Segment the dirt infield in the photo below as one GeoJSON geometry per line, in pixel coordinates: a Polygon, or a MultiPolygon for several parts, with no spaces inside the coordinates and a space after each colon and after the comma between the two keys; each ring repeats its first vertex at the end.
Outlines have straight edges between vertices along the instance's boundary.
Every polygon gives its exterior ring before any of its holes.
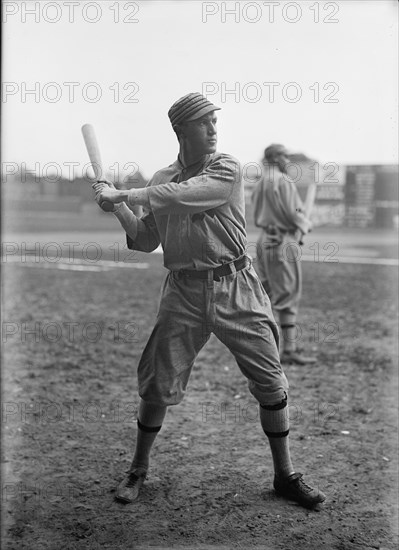
{"type": "Polygon", "coordinates": [[[257,418],[257,407],[230,353],[213,338],[196,361],[186,398],[180,406],[170,408],[154,449],[150,475],[138,503],[126,506],[113,502],[114,488],[128,467],[134,444],[137,400],[136,365],[155,318],[159,289],[165,273],[160,256],[148,255],[149,270],[112,269],[103,273],[64,271],[10,265],[5,267],[4,293],[7,313],[3,321],[3,473],[3,548],[19,550],[188,548],[193,550],[246,548],[271,549],[397,549],[397,336],[396,269],[390,267],[316,263],[304,263],[305,288],[299,328],[300,344],[318,355],[317,367],[287,367],[290,385],[291,444],[295,467],[328,494],[328,500],[319,513],[276,498],[272,491],[272,460],[257,418]]]}

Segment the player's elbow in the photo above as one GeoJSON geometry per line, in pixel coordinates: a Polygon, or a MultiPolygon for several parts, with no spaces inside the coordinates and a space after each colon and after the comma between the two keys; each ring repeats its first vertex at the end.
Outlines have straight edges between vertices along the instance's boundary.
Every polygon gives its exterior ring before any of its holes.
{"type": "Polygon", "coordinates": [[[134,240],[128,233],[127,236],[127,249],[148,253],[150,253],[157,249],[160,243],[159,243],[158,239],[148,237],[143,239],[144,238],[137,239],[137,236],[134,240]]]}

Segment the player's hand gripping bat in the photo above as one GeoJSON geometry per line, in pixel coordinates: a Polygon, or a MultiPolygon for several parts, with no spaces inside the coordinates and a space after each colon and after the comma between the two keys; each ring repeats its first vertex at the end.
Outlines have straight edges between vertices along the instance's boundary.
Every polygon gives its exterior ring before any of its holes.
{"type": "MultiPolygon", "coordinates": [[[[103,167],[99,148],[94,129],[91,124],[86,124],[82,126],[82,132],[85,143],[90,160],[96,179],[101,181],[103,172],[103,167]]],[[[103,211],[109,212],[113,211],[115,206],[112,202],[104,200],[99,204],[103,211]]]]}

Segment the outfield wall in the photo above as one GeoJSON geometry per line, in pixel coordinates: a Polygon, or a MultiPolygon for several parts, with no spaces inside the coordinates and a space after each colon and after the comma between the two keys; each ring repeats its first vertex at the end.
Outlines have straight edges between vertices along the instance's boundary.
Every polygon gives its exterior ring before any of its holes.
{"type": "MultiPolygon", "coordinates": [[[[316,181],[317,185],[316,200],[311,217],[315,227],[321,226],[340,227],[338,226],[361,228],[371,227],[380,228],[398,228],[399,222],[399,196],[398,165],[346,165],[335,166],[331,163],[320,165],[320,169],[316,170],[317,163],[311,161],[292,168],[290,175],[296,182],[301,198],[305,199],[309,184],[316,181]]],[[[251,196],[255,184],[246,186],[246,201],[247,219],[250,226],[253,222],[253,208],[251,202],[251,196]]]]}

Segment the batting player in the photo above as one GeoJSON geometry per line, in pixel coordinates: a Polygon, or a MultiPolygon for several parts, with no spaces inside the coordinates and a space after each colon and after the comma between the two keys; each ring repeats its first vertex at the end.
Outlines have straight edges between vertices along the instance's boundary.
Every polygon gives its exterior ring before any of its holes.
{"type": "Polygon", "coordinates": [[[174,103],[167,113],[179,143],[179,155],[175,162],[155,174],[145,189],[117,190],[103,181],[94,184],[97,203],[107,200],[115,204],[114,212],[126,233],[129,248],[150,253],[162,244],[165,266],[169,271],[164,283],[156,323],[138,364],[138,384],[141,399],[138,412],[136,449],[128,475],[117,488],[116,499],[128,503],[136,499],[147,474],[151,447],[161,427],[168,406],[177,404],[183,399],[195,358],[213,332],[231,350],[241,371],[248,380],[249,390],[259,402],[261,425],[269,441],[275,470],[274,487],[278,494],[312,508],[326,499],[323,493],[305,483],[301,474],[296,472],[291,461],[289,447],[289,425],[287,399],[288,384],[280,364],[278,349],[278,335],[269,300],[245,252],[247,247],[244,212],[244,193],[239,162],[229,155],[217,152],[216,112],[218,108],[199,93],[190,93],[174,103]],[[126,205],[142,205],[146,212],[139,220],[126,205]]]}
{"type": "Polygon", "coordinates": [[[264,287],[271,300],[274,312],[279,318],[282,335],[281,358],[282,362],[303,365],[315,362],[315,358],[305,356],[296,348],[300,333],[296,321],[302,289],[302,274],[299,245],[303,235],[309,231],[311,224],[304,214],[304,207],[294,183],[285,172],[289,160],[288,153],[283,145],[273,144],[265,149],[263,163],[264,173],[253,194],[255,226],[262,228],[257,245],[257,272],[264,287]]]}

